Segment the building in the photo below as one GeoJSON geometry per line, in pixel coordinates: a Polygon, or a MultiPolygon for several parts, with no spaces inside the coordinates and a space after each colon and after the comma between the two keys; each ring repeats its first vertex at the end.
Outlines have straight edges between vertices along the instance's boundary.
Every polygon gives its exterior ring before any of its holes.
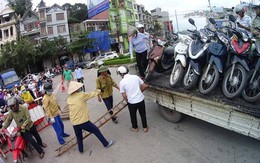
{"type": "Polygon", "coordinates": [[[70,42],[70,37],[68,24],[67,11],[65,10],[60,6],[56,4],[50,7],[46,7],[44,1],[42,0],[41,1],[39,5],[39,10],[40,24],[40,28],[41,38],[46,38],[49,40],[53,40],[55,36],[56,37],[62,36],[63,38],[67,40],[67,42],[70,42]]]}
{"type": "Polygon", "coordinates": [[[38,45],[40,42],[40,27],[38,14],[31,10],[27,10],[24,14],[23,17],[19,20],[20,34],[22,37],[26,37],[30,39],[36,45],[38,45]]]}
{"type": "Polygon", "coordinates": [[[18,18],[15,12],[15,11],[8,7],[7,6],[0,14],[0,48],[7,42],[9,42],[17,40],[18,34],[16,25],[18,18]]]}
{"type": "Polygon", "coordinates": [[[134,25],[140,24],[144,25],[145,30],[149,32],[150,32],[153,27],[152,19],[152,15],[146,10],[145,11],[145,6],[140,4],[135,3],[134,6],[134,11],[136,11],[135,16],[136,20],[136,24],[134,25]]]}
{"type": "Polygon", "coordinates": [[[172,20],[171,22],[169,18],[169,13],[165,11],[162,11],[160,7],[159,9],[158,7],[156,8],[152,10],[151,9],[151,14],[153,18],[153,21],[157,23],[161,26],[162,32],[162,36],[166,38],[169,38],[171,33],[173,32],[172,20]]]}
{"type": "MultiPolygon", "coordinates": [[[[55,4],[50,7],[46,7],[45,2],[42,0],[41,1],[38,6],[39,21],[40,29],[40,36],[41,40],[45,39],[52,40],[56,37],[60,37],[61,36],[69,42],[70,42],[70,37],[69,28],[68,24],[67,11],[60,6],[56,4],[55,4]]],[[[62,56],[67,56],[66,52],[64,51],[59,51],[59,55],[58,53],[59,58],[55,58],[55,60],[47,59],[43,61],[44,67],[50,68],[54,66],[55,65],[61,65],[65,64],[64,60],[60,60],[62,56]]],[[[69,56],[70,59],[74,58],[71,56],[69,56]]]]}

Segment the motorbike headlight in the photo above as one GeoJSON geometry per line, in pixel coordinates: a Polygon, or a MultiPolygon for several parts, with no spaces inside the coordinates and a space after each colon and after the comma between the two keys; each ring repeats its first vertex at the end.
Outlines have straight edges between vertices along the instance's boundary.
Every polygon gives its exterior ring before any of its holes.
{"type": "Polygon", "coordinates": [[[185,39],[184,42],[184,44],[188,45],[192,43],[190,42],[193,41],[189,39],[185,39]]]}
{"type": "Polygon", "coordinates": [[[243,32],[242,33],[242,37],[243,41],[248,42],[249,38],[248,35],[243,32]]]}

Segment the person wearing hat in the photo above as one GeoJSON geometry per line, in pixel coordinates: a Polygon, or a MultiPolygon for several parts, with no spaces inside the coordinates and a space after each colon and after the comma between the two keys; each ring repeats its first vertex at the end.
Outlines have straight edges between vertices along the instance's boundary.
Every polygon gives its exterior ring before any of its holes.
{"type": "Polygon", "coordinates": [[[260,41],[260,5],[256,3],[254,3],[253,2],[252,7],[254,10],[256,14],[256,16],[254,20],[252,22],[251,30],[254,37],[255,37],[257,44],[258,45],[260,41]]]}
{"type": "Polygon", "coordinates": [[[63,71],[62,80],[63,82],[65,79],[67,87],[69,87],[69,84],[72,79],[73,79],[73,75],[71,70],[69,70],[67,66],[65,66],[65,70],[63,71]]]}
{"type": "Polygon", "coordinates": [[[33,124],[33,122],[31,119],[28,109],[19,104],[19,102],[16,98],[12,97],[10,98],[9,98],[7,102],[8,106],[10,109],[9,113],[5,121],[4,121],[2,129],[1,129],[0,128],[0,133],[2,133],[2,130],[4,128],[6,129],[11,124],[12,120],[14,120],[19,128],[20,128],[21,136],[33,146],[39,154],[39,158],[43,158],[45,153],[43,149],[41,148],[45,148],[48,146],[44,143],[43,143],[41,138],[36,128],[33,124]]]}
{"type": "Polygon", "coordinates": [[[60,107],[56,99],[55,95],[53,95],[53,91],[52,84],[50,83],[45,83],[44,85],[45,95],[44,95],[42,100],[45,113],[50,119],[53,128],[54,128],[58,140],[61,145],[65,143],[64,137],[69,137],[70,135],[65,133],[64,130],[64,125],[61,119],[60,114],[61,112],[60,107]]]}
{"type": "Polygon", "coordinates": [[[107,148],[113,145],[114,141],[113,140],[107,141],[107,140],[96,126],[90,121],[88,107],[86,101],[97,96],[101,92],[100,90],[96,90],[88,93],[80,91],[83,84],[75,81],[71,81],[69,85],[68,92],[67,105],[68,103],[70,121],[71,121],[77,140],[78,145],[78,149],[80,153],[83,153],[83,138],[82,131],[84,130],[94,134],[100,141],[103,145],[103,146],[107,148]]]}
{"type": "Polygon", "coordinates": [[[138,109],[141,118],[143,129],[144,132],[148,132],[148,128],[147,124],[146,115],[145,105],[144,96],[142,92],[147,88],[148,88],[148,84],[147,86],[137,75],[132,75],[128,74],[129,70],[126,66],[120,66],[117,71],[123,79],[121,80],[119,84],[120,92],[125,100],[126,100],[128,105],[132,127],[129,129],[134,132],[138,132],[139,130],[137,122],[137,118],[136,113],[138,109]]]}
{"type": "MultiPolygon", "coordinates": [[[[104,102],[106,107],[110,114],[111,115],[113,115],[113,111],[109,111],[113,108],[113,87],[117,88],[119,91],[119,88],[117,84],[114,81],[110,75],[108,75],[107,70],[108,72],[108,67],[106,66],[101,66],[98,70],[101,74],[96,80],[96,89],[100,89],[101,91],[101,92],[98,96],[99,103],[100,102],[104,102]]],[[[112,119],[113,121],[113,122],[117,124],[118,122],[115,115],[112,119]]]]}
{"type": "Polygon", "coordinates": [[[133,57],[133,50],[135,51],[136,55],[136,60],[139,72],[141,77],[144,78],[145,76],[145,74],[144,73],[148,64],[147,56],[147,52],[148,48],[146,44],[146,40],[150,39],[148,38],[150,37],[142,33],[138,32],[138,30],[137,29],[132,27],[132,28],[129,27],[128,31],[128,35],[130,38],[130,43],[129,50],[131,60],[133,57]]]}
{"type": "Polygon", "coordinates": [[[251,30],[251,25],[252,21],[251,17],[245,14],[244,6],[240,4],[238,5],[237,6],[236,4],[235,11],[238,16],[236,21],[238,28],[244,31],[248,34],[252,33],[250,32],[251,30]]]}

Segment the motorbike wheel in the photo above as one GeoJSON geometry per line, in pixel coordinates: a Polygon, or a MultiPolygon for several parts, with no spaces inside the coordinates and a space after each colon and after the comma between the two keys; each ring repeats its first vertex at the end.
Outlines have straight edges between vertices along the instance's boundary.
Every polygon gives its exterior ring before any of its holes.
{"type": "Polygon", "coordinates": [[[187,71],[184,77],[183,82],[183,87],[188,90],[193,89],[195,86],[198,80],[198,76],[195,72],[193,68],[191,68],[190,71],[187,71]]]}
{"type": "Polygon", "coordinates": [[[247,78],[246,71],[244,67],[240,65],[235,65],[235,66],[232,79],[230,81],[229,79],[231,74],[232,68],[232,67],[229,68],[224,77],[222,85],[222,90],[224,95],[228,98],[233,98],[239,96],[242,92],[245,86],[246,86],[246,82],[247,78]]]}
{"type": "Polygon", "coordinates": [[[253,80],[251,84],[250,81],[252,77],[255,70],[256,69],[252,70],[251,70],[248,75],[247,82],[247,83],[244,90],[243,89],[242,95],[243,99],[248,102],[252,103],[258,101],[259,101],[260,97],[260,85],[259,87],[260,81],[260,72],[258,71],[257,71],[253,80]]]}
{"type": "Polygon", "coordinates": [[[181,81],[183,79],[184,73],[184,67],[178,62],[174,68],[172,70],[170,77],[170,86],[173,87],[177,86],[181,81]]]}
{"type": "Polygon", "coordinates": [[[147,73],[145,75],[145,79],[143,79],[147,82],[151,80],[153,72],[151,71],[147,71],[147,73]]]}
{"type": "Polygon", "coordinates": [[[201,78],[199,84],[199,89],[200,93],[204,94],[208,94],[209,93],[216,88],[217,85],[220,77],[220,74],[215,64],[213,64],[209,69],[208,74],[207,74],[205,79],[203,79],[204,74],[205,76],[206,70],[207,69],[204,69],[203,74],[202,73],[201,78]]]}

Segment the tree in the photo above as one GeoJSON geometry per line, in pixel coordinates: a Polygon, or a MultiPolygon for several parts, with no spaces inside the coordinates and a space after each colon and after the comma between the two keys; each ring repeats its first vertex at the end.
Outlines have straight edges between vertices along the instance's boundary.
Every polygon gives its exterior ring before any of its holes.
{"type": "Polygon", "coordinates": [[[161,32],[162,28],[161,26],[157,21],[154,26],[154,30],[156,35],[161,35],[162,31],[161,32]]]}
{"type": "Polygon", "coordinates": [[[69,4],[70,3],[65,3],[65,4],[61,6],[68,11],[68,20],[69,24],[78,23],[79,23],[87,19],[87,8],[86,4],[81,3],[77,3],[73,5],[69,4]]]}
{"type": "Polygon", "coordinates": [[[87,37],[89,34],[89,32],[87,31],[82,31],[84,32],[74,33],[73,34],[74,39],[71,43],[69,47],[69,48],[72,53],[77,53],[80,57],[81,55],[81,58],[84,53],[84,49],[87,48],[92,48],[92,45],[94,41],[94,39],[91,39],[87,37]]]}
{"type": "Polygon", "coordinates": [[[23,73],[25,69],[26,69],[28,64],[35,62],[37,57],[36,54],[35,48],[33,44],[29,39],[25,38],[22,38],[18,41],[14,41],[5,43],[2,48],[1,51],[1,59],[0,57],[1,62],[0,62],[2,70],[5,69],[11,68],[15,68],[18,72],[18,74],[19,74],[23,73]]]}
{"type": "Polygon", "coordinates": [[[22,17],[26,11],[32,8],[32,3],[31,1],[33,0],[5,0],[7,1],[9,6],[14,10],[15,10],[16,13],[22,17]]]}

